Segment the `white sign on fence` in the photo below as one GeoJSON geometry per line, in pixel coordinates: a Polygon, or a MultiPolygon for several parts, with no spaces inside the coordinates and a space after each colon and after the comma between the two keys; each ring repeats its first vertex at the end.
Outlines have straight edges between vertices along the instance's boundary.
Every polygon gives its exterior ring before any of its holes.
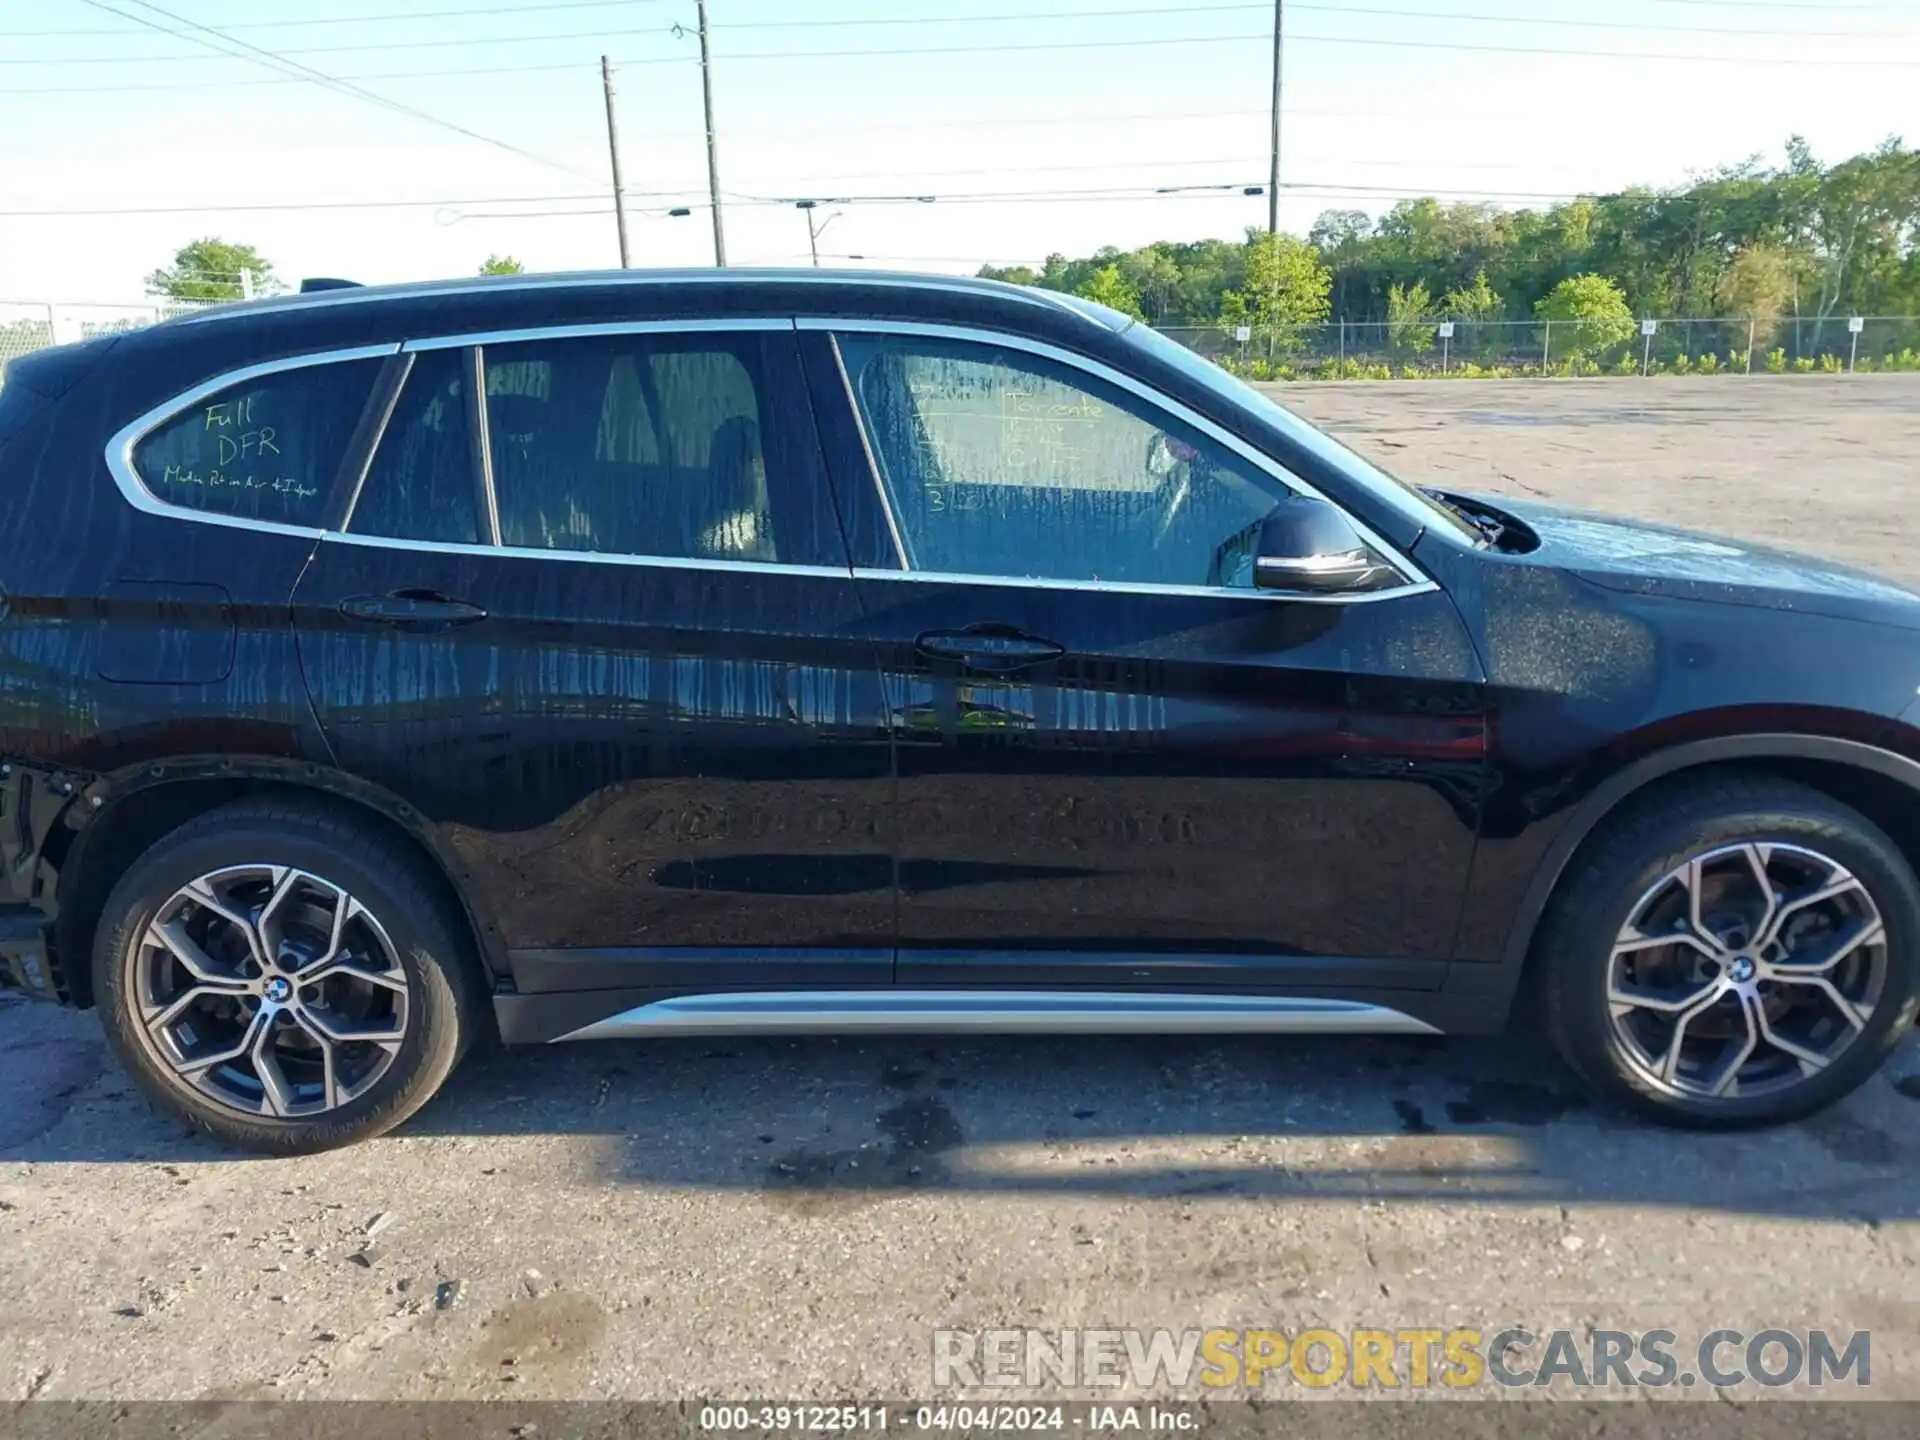
{"type": "Polygon", "coordinates": [[[1238,343],[1245,344],[1251,339],[1251,327],[1244,325],[1236,327],[1234,333],[1235,338],[1238,343]]]}
{"type": "Polygon", "coordinates": [[[1438,336],[1443,339],[1452,339],[1455,330],[1453,321],[1443,321],[1438,324],[1438,336]]]}
{"type": "Polygon", "coordinates": [[[1644,336],[1651,337],[1657,333],[1658,321],[1653,319],[1642,319],[1639,332],[1644,336]]]}
{"type": "Polygon", "coordinates": [[[1861,333],[1864,329],[1864,317],[1855,316],[1849,318],[1848,327],[1850,333],[1857,334],[1861,333]]]}

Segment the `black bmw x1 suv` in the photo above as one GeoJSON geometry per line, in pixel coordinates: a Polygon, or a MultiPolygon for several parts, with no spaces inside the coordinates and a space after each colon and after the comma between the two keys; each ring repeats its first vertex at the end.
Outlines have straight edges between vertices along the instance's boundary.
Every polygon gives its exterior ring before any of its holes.
{"type": "Polygon", "coordinates": [[[1803,1116],[1863,1083],[1913,1023],[1920,986],[1920,597],[1870,576],[1735,542],[1401,484],[1165,337],[1092,304],[997,284],[872,274],[705,272],[568,276],[321,291],[234,307],[16,360],[0,398],[0,967],[27,992],[99,1010],[115,1051],[156,1102],[220,1139],[272,1153],[317,1149],[383,1132],[428,1101],[472,1044],[752,1031],[1491,1033],[1525,1012],[1593,1089],[1671,1122],[1738,1127],[1803,1116]]]}

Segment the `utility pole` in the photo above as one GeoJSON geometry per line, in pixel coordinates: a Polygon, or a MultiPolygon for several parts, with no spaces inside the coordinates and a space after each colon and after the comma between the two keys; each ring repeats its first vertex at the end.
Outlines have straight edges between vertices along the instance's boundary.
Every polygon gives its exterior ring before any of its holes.
{"type": "Polygon", "coordinates": [[[1269,233],[1278,236],[1281,174],[1281,113],[1283,70],[1283,0],[1275,0],[1274,14],[1271,113],[1271,160],[1268,192],[1269,198],[1269,233]]]}
{"type": "Polygon", "coordinates": [[[614,201],[617,226],[620,268],[630,268],[629,242],[618,141],[613,80],[609,59],[603,54],[601,62],[614,201]]]}
{"type": "Polygon", "coordinates": [[[706,0],[698,0],[698,23],[700,44],[711,208],[716,266],[723,268],[727,265],[722,212],[711,77],[711,60],[706,0]]]}

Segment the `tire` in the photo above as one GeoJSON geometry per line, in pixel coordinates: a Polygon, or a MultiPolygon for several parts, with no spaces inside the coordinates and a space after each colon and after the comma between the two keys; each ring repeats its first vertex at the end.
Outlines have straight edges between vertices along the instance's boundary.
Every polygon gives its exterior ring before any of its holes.
{"type": "Polygon", "coordinates": [[[1633,803],[1578,852],[1552,904],[1533,957],[1544,1029],[1563,1058],[1595,1096],[1665,1123],[1699,1129],[1755,1128],[1802,1119],[1837,1101],[1869,1080],[1914,1022],[1920,988],[1920,886],[1897,846],[1867,818],[1810,787],[1760,777],[1732,776],[1685,782],[1633,803]],[[1707,925],[1696,931],[1688,909],[1697,889],[1707,925]],[[1831,994],[1809,977],[1829,957],[1831,994]],[[1687,1011],[1686,1036],[1677,1045],[1667,1038],[1687,1011]],[[1761,944],[1771,915],[1780,945],[1761,944]],[[1832,900],[1807,902],[1817,890],[1837,888],[1832,900]],[[1769,912],[1764,891],[1783,897],[1769,912]]]}
{"type": "Polygon", "coordinates": [[[269,1155],[310,1154],[382,1134],[412,1116],[438,1091],[482,1027],[484,991],[463,922],[419,858],[377,828],[336,812],[283,799],[239,801],[202,816],[160,839],[117,881],[104,907],[92,956],[94,988],[109,1044],[155,1104],[224,1144],[269,1155]],[[250,1053],[208,1066],[205,1057],[228,1053],[239,1044],[250,1053]]]}

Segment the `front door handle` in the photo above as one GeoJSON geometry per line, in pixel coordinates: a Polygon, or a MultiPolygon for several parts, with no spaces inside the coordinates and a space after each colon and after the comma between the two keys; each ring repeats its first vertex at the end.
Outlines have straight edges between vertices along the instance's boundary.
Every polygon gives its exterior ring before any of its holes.
{"type": "Polygon", "coordinates": [[[404,589],[385,596],[365,596],[346,599],[339,604],[340,612],[349,618],[405,630],[435,631],[473,623],[485,619],[488,613],[481,607],[425,589],[404,589]]]}
{"type": "Polygon", "coordinates": [[[916,639],[916,650],[928,657],[958,661],[975,670],[1006,673],[1058,658],[1066,651],[1062,645],[1002,627],[976,627],[966,630],[925,632],[916,639]]]}

